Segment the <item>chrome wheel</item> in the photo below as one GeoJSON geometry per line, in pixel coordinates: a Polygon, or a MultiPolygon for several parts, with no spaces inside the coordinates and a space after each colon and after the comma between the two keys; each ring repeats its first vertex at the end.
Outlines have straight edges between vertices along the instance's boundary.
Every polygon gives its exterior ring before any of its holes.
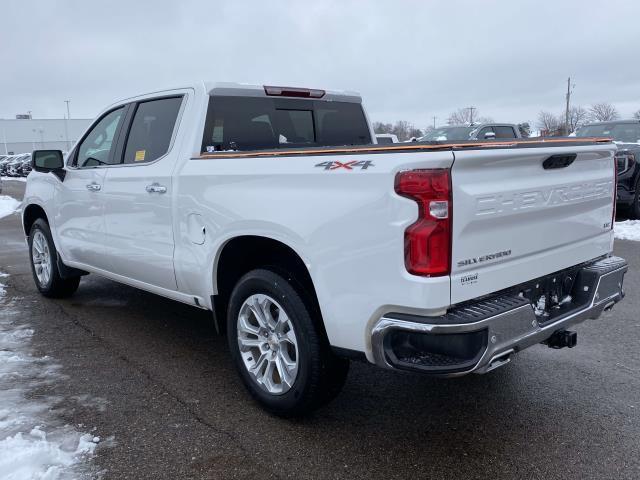
{"type": "Polygon", "coordinates": [[[37,279],[41,286],[47,286],[50,280],[52,269],[52,259],[47,240],[43,233],[38,229],[34,234],[32,242],[32,261],[37,279]]]}
{"type": "Polygon", "coordinates": [[[298,346],[295,332],[291,320],[285,311],[273,298],[263,294],[254,294],[247,298],[241,306],[237,321],[237,340],[243,362],[251,377],[260,388],[273,395],[280,395],[289,391],[296,379],[298,368],[298,346]]]}

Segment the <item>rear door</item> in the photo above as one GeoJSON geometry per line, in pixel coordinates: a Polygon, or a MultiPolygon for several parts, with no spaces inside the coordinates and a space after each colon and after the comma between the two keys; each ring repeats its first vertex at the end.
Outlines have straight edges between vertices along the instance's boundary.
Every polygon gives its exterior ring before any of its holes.
{"type": "Polygon", "coordinates": [[[610,252],[612,237],[611,227],[614,189],[613,144],[550,148],[480,149],[454,152],[455,160],[452,167],[453,209],[452,264],[452,304],[497,291],[592,259],[610,252]]]}
{"type": "Polygon", "coordinates": [[[173,265],[174,241],[172,222],[172,174],[179,151],[175,144],[178,123],[185,95],[173,95],[139,101],[132,105],[131,119],[119,143],[117,155],[121,164],[107,169],[103,191],[105,199],[105,245],[110,271],[147,284],[172,290],[177,289],[173,265]]]}

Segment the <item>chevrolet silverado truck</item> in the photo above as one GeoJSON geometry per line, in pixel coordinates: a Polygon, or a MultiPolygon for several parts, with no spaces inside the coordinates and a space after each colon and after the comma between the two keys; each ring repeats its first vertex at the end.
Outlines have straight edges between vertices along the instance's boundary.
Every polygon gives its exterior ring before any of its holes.
{"type": "Polygon", "coordinates": [[[435,128],[422,137],[416,141],[447,141],[480,140],[507,139],[522,138],[519,127],[515,124],[481,123],[483,124],[463,125],[448,125],[435,128]]]}
{"type": "Polygon", "coordinates": [[[618,172],[617,193],[617,200],[618,206],[626,208],[634,219],[640,219],[640,118],[630,120],[621,120],[591,123],[583,126],[575,133],[577,138],[593,136],[611,137],[618,147],[616,158],[618,172]]]}
{"type": "Polygon", "coordinates": [[[83,275],[92,273],[212,312],[213,324],[227,335],[231,357],[248,392],[269,411],[284,416],[302,415],[331,400],[344,384],[351,359],[361,359],[385,368],[449,377],[488,372],[509,362],[523,348],[542,343],[554,348],[575,346],[576,334],[567,328],[588,319],[595,319],[622,299],[626,261],[612,255],[616,146],[608,139],[588,138],[478,142],[424,142],[378,146],[357,93],[285,87],[202,83],[182,88],[156,92],[116,102],[102,112],[65,157],[56,150],[35,151],[24,198],[22,218],[36,287],[46,297],[67,297],[75,292],[83,275]]]}

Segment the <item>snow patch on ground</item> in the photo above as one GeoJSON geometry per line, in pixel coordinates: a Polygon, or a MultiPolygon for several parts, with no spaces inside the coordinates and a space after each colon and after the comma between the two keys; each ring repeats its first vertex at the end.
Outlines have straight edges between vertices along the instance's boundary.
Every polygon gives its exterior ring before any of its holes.
{"type": "Polygon", "coordinates": [[[614,234],[616,239],[640,241],[640,220],[626,220],[628,221],[615,222],[614,227],[614,234]]]}
{"type": "Polygon", "coordinates": [[[49,357],[37,357],[32,350],[31,341],[34,331],[27,325],[22,324],[13,305],[13,300],[6,299],[6,287],[1,281],[8,276],[0,272],[0,478],[8,480],[55,480],[89,478],[91,473],[84,462],[92,456],[100,439],[92,434],[78,432],[74,427],[62,423],[51,411],[62,409],[63,398],[38,395],[36,391],[63,379],[59,366],[49,357]]]}
{"type": "Polygon", "coordinates": [[[2,181],[11,181],[26,182],[28,178],[24,177],[0,177],[2,181]]]}
{"type": "Polygon", "coordinates": [[[4,195],[0,195],[0,218],[10,215],[16,211],[20,206],[20,202],[12,197],[4,195]]]}

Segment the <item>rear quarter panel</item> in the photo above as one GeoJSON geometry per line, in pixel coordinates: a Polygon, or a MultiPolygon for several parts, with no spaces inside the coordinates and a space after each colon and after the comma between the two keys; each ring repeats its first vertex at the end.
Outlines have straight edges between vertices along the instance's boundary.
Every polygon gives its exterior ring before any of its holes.
{"type": "Polygon", "coordinates": [[[417,218],[417,204],[394,193],[394,176],[400,169],[449,167],[453,159],[452,152],[394,153],[363,155],[193,159],[186,162],[175,179],[177,193],[176,272],[180,290],[197,293],[205,298],[216,291],[215,270],[219,252],[227,241],[240,235],[259,235],[281,241],[296,251],[308,267],[315,286],[329,339],[332,345],[366,352],[370,322],[389,311],[440,313],[450,304],[450,285],[448,277],[422,278],[409,275],[404,266],[404,229],[417,218]],[[194,213],[204,218],[207,234],[203,246],[189,240],[187,218],[194,213]],[[367,169],[348,168],[325,169],[326,162],[347,162],[352,160],[373,162],[367,169]]]}

